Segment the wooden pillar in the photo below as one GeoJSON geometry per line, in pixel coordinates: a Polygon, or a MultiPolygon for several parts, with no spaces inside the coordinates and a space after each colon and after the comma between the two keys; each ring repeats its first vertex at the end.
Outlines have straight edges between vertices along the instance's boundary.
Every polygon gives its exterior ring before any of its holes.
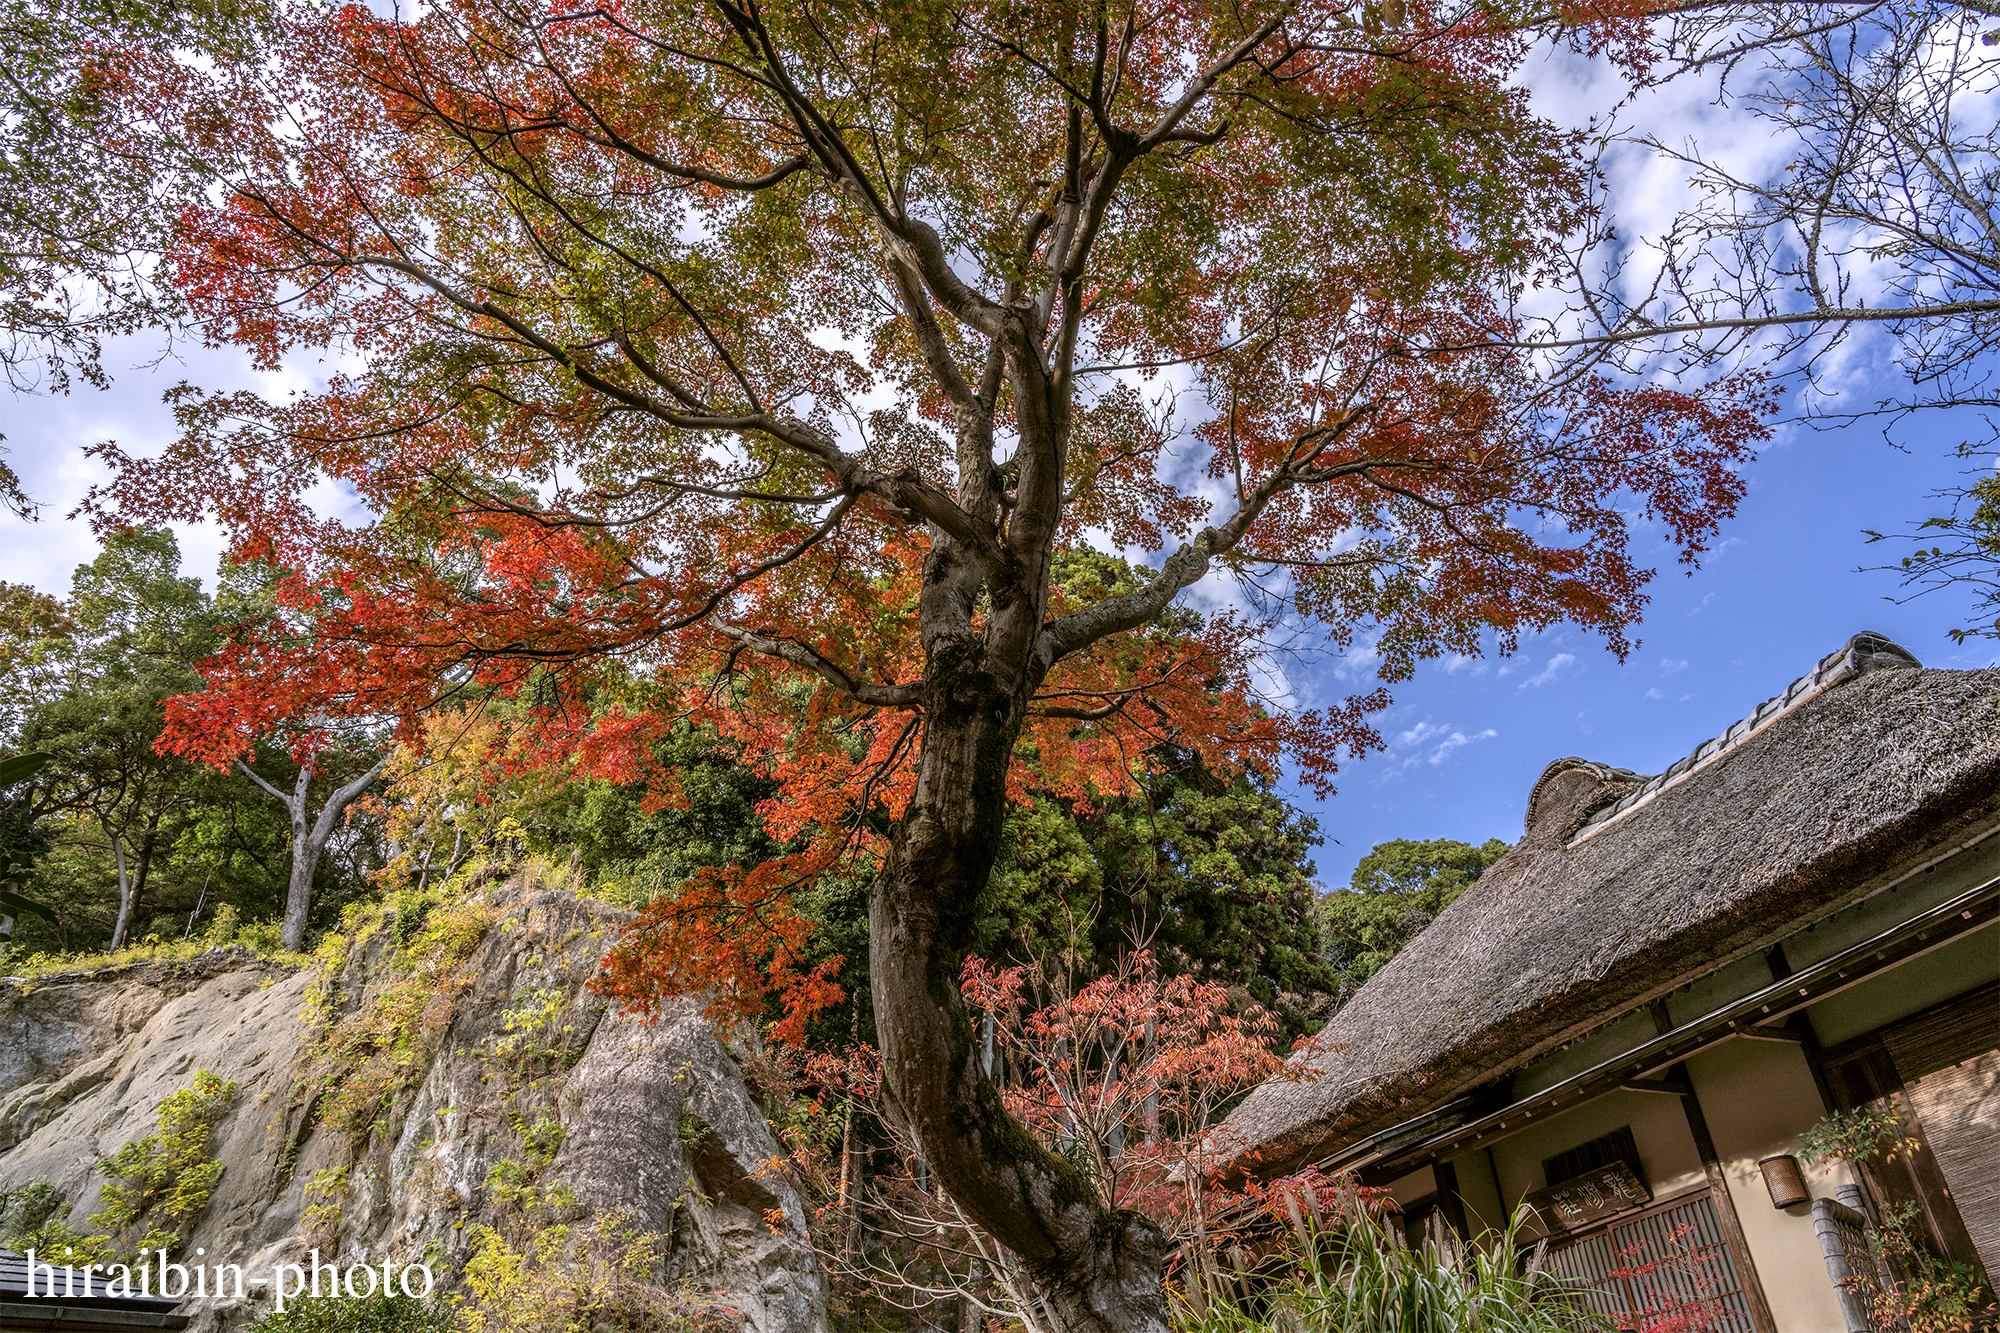
{"type": "Polygon", "coordinates": [[[1438,1205],[1441,1213],[1462,1241],[1469,1241],[1471,1237],[1453,1162],[1439,1160],[1432,1165],[1437,1186],[1438,1205]]]}
{"type": "Polygon", "coordinates": [[[1717,1220],[1740,1278],[1753,1326],[1759,1333],[1776,1333],[1776,1325],[1761,1285],[1761,1278],[1754,1263],[1704,1115],[1685,1064],[1676,1067],[1669,1077],[1685,1083],[1688,1089],[1680,1098],[1689,1128],[1704,1168],[1717,1220]]]}

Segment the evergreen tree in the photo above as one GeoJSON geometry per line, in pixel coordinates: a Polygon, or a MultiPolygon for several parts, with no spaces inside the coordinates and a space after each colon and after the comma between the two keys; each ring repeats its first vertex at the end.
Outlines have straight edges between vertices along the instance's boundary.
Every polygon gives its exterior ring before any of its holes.
{"type": "Polygon", "coordinates": [[[1190,755],[1176,755],[1166,770],[1145,780],[1140,795],[1072,811],[1047,798],[1009,818],[1007,843],[981,906],[980,941],[989,958],[1012,961],[1069,952],[1094,976],[1109,971],[1119,953],[1150,947],[1164,970],[1226,985],[1239,996],[1277,1010],[1295,1032],[1313,1026],[1336,979],[1320,960],[1310,849],[1321,841],[1315,821],[1292,808],[1263,781],[1247,773],[1228,778],[1213,774],[1190,755]]]}
{"type": "Polygon", "coordinates": [[[1377,844],[1356,867],[1348,888],[1328,894],[1320,903],[1324,959],[1335,972],[1335,988],[1342,1003],[1469,887],[1510,848],[1496,837],[1476,846],[1449,838],[1424,841],[1398,839],[1377,844]]]}
{"type": "MultiPolygon", "coordinates": [[[[240,777],[214,772],[154,747],[165,721],[164,700],[202,687],[196,666],[219,646],[217,624],[233,614],[180,572],[179,546],[167,528],[134,528],[109,535],[95,560],[78,568],[68,600],[17,587],[0,588],[0,740],[9,750],[49,752],[54,761],[0,805],[0,836],[12,858],[34,866],[36,891],[57,910],[58,926],[23,920],[14,937],[19,946],[65,949],[115,947],[151,936],[180,937],[225,903],[248,922],[270,918],[282,908],[289,832],[282,812],[240,777]]],[[[363,891],[373,853],[357,830],[320,872],[322,920],[363,891]]],[[[281,751],[262,756],[264,769],[288,783],[297,766],[281,751]]],[[[224,603],[241,594],[225,588],[224,603]]]]}

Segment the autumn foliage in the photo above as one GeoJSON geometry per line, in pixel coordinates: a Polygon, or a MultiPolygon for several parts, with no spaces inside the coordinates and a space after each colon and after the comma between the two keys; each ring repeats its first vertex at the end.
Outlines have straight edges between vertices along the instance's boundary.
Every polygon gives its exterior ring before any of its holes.
{"type": "MultiPolygon", "coordinates": [[[[1023,287],[1088,148],[1061,78],[1093,31],[1060,7],[910,11],[894,23],[838,9],[758,14],[759,39],[731,6],[628,4],[574,13],[454,0],[403,20],[354,8],[293,13],[269,62],[216,70],[241,119],[207,127],[233,189],[183,217],[172,272],[212,329],[266,364],[338,348],[363,367],[289,400],[183,393],[180,442],[155,459],[103,449],[119,480],[95,503],[104,515],[220,521],[236,553],[285,570],[271,620],[245,626],[209,668],[210,692],[178,703],[168,743],[216,762],[313,710],[409,719],[447,699],[497,690],[540,700],[535,744],[586,774],[632,777],[668,720],[694,720],[731,738],[786,786],[766,816],[804,845],[795,862],[716,875],[641,929],[730,920],[706,954],[644,947],[621,966],[619,989],[751,981],[749,951],[789,948],[785,886],[879,840],[905,809],[923,724],[906,687],[926,670],[917,609],[942,508],[972,480],[953,448],[954,394],[982,376],[978,330],[909,304],[871,222],[766,72],[760,44],[787,51],[832,118],[900,137],[886,189],[927,217],[997,300],[1023,287]],[[365,506],[360,522],[318,511],[312,489],[330,479],[365,506]],[[933,333],[969,384],[941,383],[933,333]]],[[[1477,652],[1564,619],[1598,629],[1621,651],[1648,573],[1630,557],[1627,512],[1659,525],[1691,560],[1741,492],[1734,468],[1758,433],[1755,383],[1729,380],[1692,392],[1622,385],[1587,366],[1552,381],[1507,341],[1520,286],[1547,277],[1551,242],[1586,216],[1581,160],[1504,82],[1525,44],[1488,10],[1411,9],[1396,40],[1370,38],[1337,6],[1295,9],[1267,53],[1275,101],[1223,82],[1215,106],[1178,123],[1102,220],[1090,271],[1050,336],[1072,395],[1052,541],[1159,550],[1269,490],[1225,563],[1252,594],[1243,608],[1101,637],[1059,659],[1036,690],[1008,784],[1078,796],[1122,790],[1167,735],[1221,768],[1292,761],[1323,786],[1340,752],[1366,749],[1378,692],[1319,709],[1275,707],[1257,673],[1271,634],[1316,621],[1343,647],[1365,632],[1392,678],[1436,652],[1477,652]],[[1170,382],[1200,407],[1171,417],[1156,387],[1170,382]]],[[[1194,4],[1133,17],[1112,102],[1134,126],[1171,109],[1191,67],[1241,41],[1250,16],[1194,4]]],[[[1048,622],[1129,590],[1048,581],[1048,622]]],[[[1001,450],[1020,408],[994,385],[1001,450]]]]}
{"type": "Polygon", "coordinates": [[[1107,1208],[1135,1208],[1171,1222],[1169,1231],[1190,1237],[1202,1229],[1222,1198],[1225,1209],[1241,1197],[1220,1178],[1240,1148],[1212,1134],[1232,1098],[1273,1077],[1302,1077],[1303,1066],[1287,1064],[1277,1017],[1254,1003],[1238,1006],[1223,986],[1184,975],[1162,978],[1147,950],[1122,957],[1116,970],[1083,982],[1070,993],[1041,967],[997,968],[977,958],[966,963],[963,990],[970,1006],[986,1018],[998,1061],[1014,1072],[1002,1091],[1010,1111],[1043,1140],[1091,1160],[1090,1172],[1107,1208]],[[1049,1001],[1036,1006],[1031,988],[1049,1001]]]}
{"type": "MultiPolygon", "coordinates": [[[[223,185],[181,216],[169,269],[208,331],[270,368],[327,359],[326,378],[294,396],[180,393],[178,441],[154,457],[101,448],[116,480],[92,504],[104,521],[209,519],[280,576],[270,617],[240,627],[174,722],[173,745],[221,761],[286,716],[415,718],[457,700],[508,699],[521,755],[677,796],[652,756],[671,727],[701,727],[780,784],[761,812],[782,855],[702,876],[643,915],[611,969],[627,1001],[699,986],[811,1008],[828,982],[799,969],[795,886],[836,866],[879,868],[870,925],[885,1077],[961,1202],[1050,1271],[1077,1266],[1074,1317],[1096,1328],[1125,1297],[1087,1298],[1095,1255],[1147,1266],[1155,1245],[1112,1214],[1042,1209],[1072,1168],[1046,1152],[991,1175],[1007,1135],[949,1035],[971,1018],[952,986],[1009,803],[1037,790],[1079,801],[1130,792],[1167,741],[1216,772],[1279,767],[1324,790],[1341,758],[1368,750],[1381,690],[1325,699],[1278,651],[1290,643],[1369,649],[1392,682],[1435,655],[1511,650],[1522,635],[1568,621],[1625,652],[1646,598],[1637,538],[1694,562],[1736,503],[1766,403],[1754,375],[1675,387],[1624,381],[1586,348],[1564,362],[1520,346],[1520,305],[1562,275],[1562,244],[1592,213],[1581,139],[1536,117],[1512,76],[1532,41],[1498,4],[870,4],[625,0],[578,11],[493,0],[440,0],[405,13],[293,8],[260,58],[193,71],[135,50],[127,93],[155,120],[194,105],[238,111],[184,127],[223,185]],[[1143,558],[1122,572],[1078,558],[1095,549],[1143,558]]],[[[1585,38],[1640,59],[1646,25],[1619,6],[1578,11],[1585,38]]]]}
{"type": "MultiPolygon", "coordinates": [[[[990,1061],[1008,1107],[1041,1143],[1080,1162],[1107,1209],[1137,1209],[1159,1222],[1178,1249],[1171,1277],[1186,1292],[1226,1283],[1217,1258],[1244,1242],[1270,1249],[1272,1239],[1337,1218],[1378,1217],[1395,1207],[1385,1191],[1314,1171],[1260,1183],[1230,1168],[1236,1150],[1218,1131],[1232,1099],[1268,1078],[1303,1078],[1302,1066],[1287,1063],[1276,1017],[1255,1004],[1238,1006],[1224,986],[1160,974],[1148,950],[1121,955],[1112,971],[1090,978],[1067,973],[1054,963],[1001,968],[979,959],[967,960],[961,990],[981,1021],[981,1059],[990,1061]]],[[[1038,1332],[1044,1324],[1036,1282],[987,1237],[969,1234],[965,1215],[929,1181],[918,1151],[881,1106],[879,1062],[867,1047],[818,1052],[797,1061],[804,1096],[787,1115],[788,1166],[817,1197],[814,1226],[830,1270],[911,1309],[956,1300],[1038,1332]],[[864,1133],[886,1137],[899,1160],[891,1170],[864,1182],[845,1160],[855,1152],[857,1109],[864,1133]],[[854,1240],[856,1221],[896,1256],[896,1272],[854,1240]]]]}

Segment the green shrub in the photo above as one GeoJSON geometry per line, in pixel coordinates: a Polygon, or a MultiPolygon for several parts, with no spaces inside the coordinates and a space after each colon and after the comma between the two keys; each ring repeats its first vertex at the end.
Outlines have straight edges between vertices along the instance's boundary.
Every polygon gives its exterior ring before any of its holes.
{"type": "Polygon", "coordinates": [[[1841,1160],[1864,1162],[1881,1152],[1887,1161],[1893,1161],[1898,1150],[1909,1151],[1916,1147],[1916,1139],[1901,1134],[1900,1118],[1892,1107],[1864,1107],[1830,1113],[1808,1129],[1802,1139],[1799,1158],[1809,1164],[1841,1160]]]}
{"type": "Polygon", "coordinates": [[[306,1205],[301,1216],[301,1222],[309,1237],[331,1249],[336,1248],[344,1209],[344,1198],[350,1186],[350,1168],[343,1166],[315,1171],[304,1192],[306,1205]]]}
{"type": "Polygon", "coordinates": [[[78,1264],[108,1264],[120,1258],[108,1237],[77,1232],[62,1219],[68,1204],[56,1189],[46,1181],[34,1181],[0,1195],[0,1244],[19,1253],[33,1252],[39,1260],[78,1264]]]}
{"type": "Polygon", "coordinates": [[[246,1333],[449,1333],[454,1319],[451,1304],[440,1298],[414,1298],[403,1296],[384,1296],[379,1293],[365,1298],[318,1297],[294,1299],[281,1314],[274,1309],[248,1324],[246,1333]]]}
{"type": "Polygon", "coordinates": [[[0,1244],[20,1251],[23,1247],[15,1243],[17,1238],[29,1235],[62,1208],[64,1200],[54,1186],[45,1180],[37,1180],[0,1194],[0,1244]]]}
{"type": "Polygon", "coordinates": [[[177,1249],[186,1228],[202,1215],[224,1166],[211,1155],[213,1127],[227,1112],[238,1086],[206,1070],[198,1070],[191,1084],[163,1100],[158,1109],[159,1133],[126,1144],[100,1168],[112,1180],[101,1193],[101,1211],[90,1220],[110,1233],[135,1233],[142,1222],[152,1225],[138,1240],[138,1249],[177,1249]]]}
{"type": "Polygon", "coordinates": [[[224,947],[236,941],[241,925],[241,918],[238,909],[231,904],[223,903],[215,909],[203,937],[203,943],[210,948],[224,947]]]}
{"type": "Polygon", "coordinates": [[[303,955],[289,954],[283,949],[281,922],[274,920],[265,920],[242,925],[235,931],[234,942],[243,945],[261,957],[270,958],[282,958],[287,961],[302,959],[303,955]]]}

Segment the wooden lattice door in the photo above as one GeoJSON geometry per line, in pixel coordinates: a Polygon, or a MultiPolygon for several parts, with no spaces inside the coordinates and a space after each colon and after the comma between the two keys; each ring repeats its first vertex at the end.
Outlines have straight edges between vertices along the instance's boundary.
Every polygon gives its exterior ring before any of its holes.
{"type": "Polygon", "coordinates": [[[1745,1290],[1719,1224],[1712,1198],[1705,1193],[1667,1202],[1589,1234],[1552,1245],[1547,1261],[1552,1271],[1576,1288],[1578,1303],[1593,1312],[1611,1317],[1641,1315],[1673,1302],[1706,1304],[1715,1311],[1714,1333],[1754,1333],[1745,1290]]]}

